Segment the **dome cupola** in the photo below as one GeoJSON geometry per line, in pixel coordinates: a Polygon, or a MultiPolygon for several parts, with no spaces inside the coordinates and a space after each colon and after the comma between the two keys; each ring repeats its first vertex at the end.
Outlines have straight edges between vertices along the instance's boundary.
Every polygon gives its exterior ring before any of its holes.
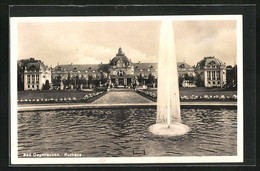
{"type": "Polygon", "coordinates": [[[208,56],[210,57],[204,57],[204,59],[203,59],[197,63],[197,67],[203,67],[216,66],[220,66],[225,65],[222,61],[218,59],[213,56],[208,56]]]}
{"type": "Polygon", "coordinates": [[[114,58],[110,61],[110,65],[112,66],[116,66],[121,67],[127,66],[131,64],[131,60],[130,62],[129,60],[125,55],[125,53],[123,53],[121,46],[118,50],[118,52],[114,58]]]}

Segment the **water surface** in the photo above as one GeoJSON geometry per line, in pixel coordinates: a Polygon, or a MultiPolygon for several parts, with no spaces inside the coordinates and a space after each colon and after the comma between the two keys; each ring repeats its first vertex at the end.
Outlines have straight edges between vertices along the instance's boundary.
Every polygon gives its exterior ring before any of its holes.
{"type": "Polygon", "coordinates": [[[237,110],[223,109],[218,110],[208,109],[181,109],[182,122],[191,128],[191,131],[186,135],[175,137],[164,137],[154,135],[148,131],[149,126],[156,122],[156,109],[148,108],[142,109],[136,108],[130,109],[102,109],[80,110],[49,111],[29,112],[18,112],[18,156],[23,158],[23,154],[35,153],[39,154],[48,153],[56,153],[65,158],[64,153],[74,153],[81,154],[82,157],[124,157],[147,156],[225,156],[236,155],[237,145],[237,110]]]}

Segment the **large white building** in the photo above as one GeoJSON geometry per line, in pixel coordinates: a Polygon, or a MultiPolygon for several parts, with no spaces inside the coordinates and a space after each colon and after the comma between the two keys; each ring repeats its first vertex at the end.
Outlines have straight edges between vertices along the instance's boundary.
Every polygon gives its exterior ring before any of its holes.
{"type": "Polygon", "coordinates": [[[24,90],[42,90],[44,85],[48,81],[50,85],[51,83],[51,69],[46,66],[39,60],[35,60],[34,58],[30,58],[24,65],[24,71],[23,75],[24,81],[24,90]]]}
{"type": "MultiPolygon", "coordinates": [[[[117,86],[130,86],[139,81],[140,77],[142,77],[144,84],[149,82],[149,76],[153,76],[156,84],[157,74],[157,63],[133,63],[123,52],[120,47],[115,57],[110,60],[108,64],[83,64],[79,65],[75,64],[62,65],[58,65],[52,69],[47,67],[40,60],[36,60],[33,58],[18,61],[18,86],[19,90],[42,90],[44,85],[48,79],[50,85],[58,78],[60,78],[60,85],[70,87],[67,82],[69,78],[75,82],[75,77],[81,80],[85,80],[85,84],[79,83],[88,88],[90,77],[95,80],[101,82],[101,78],[104,77],[107,83],[117,86]]],[[[193,67],[184,62],[178,62],[177,64],[179,77],[179,81],[182,80],[181,87],[188,87],[200,86],[209,87],[223,87],[226,83],[226,65],[219,59],[209,56],[211,57],[206,57],[197,63],[197,65],[193,67]],[[197,84],[199,82],[202,84],[197,84]]],[[[74,84],[71,81],[69,84],[74,84]]]]}
{"type": "Polygon", "coordinates": [[[201,78],[203,82],[205,87],[223,87],[226,83],[226,65],[222,61],[218,59],[213,56],[209,56],[211,57],[206,57],[197,63],[197,65],[195,68],[195,73],[201,78]]]}

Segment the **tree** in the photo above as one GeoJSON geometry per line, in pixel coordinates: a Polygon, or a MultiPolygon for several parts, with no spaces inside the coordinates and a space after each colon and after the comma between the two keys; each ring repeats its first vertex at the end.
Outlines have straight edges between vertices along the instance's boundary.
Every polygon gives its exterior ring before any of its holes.
{"type": "Polygon", "coordinates": [[[100,78],[101,84],[105,84],[107,82],[107,78],[104,72],[101,72],[101,74],[100,78]]]}
{"type": "Polygon", "coordinates": [[[138,82],[142,85],[144,81],[143,75],[140,73],[140,75],[138,77],[138,82]]]}
{"type": "Polygon", "coordinates": [[[179,87],[182,87],[182,83],[184,79],[180,74],[178,77],[179,87]]]}
{"type": "Polygon", "coordinates": [[[75,85],[76,89],[80,89],[80,82],[79,75],[76,75],[75,80],[75,85]]]}
{"type": "Polygon", "coordinates": [[[53,86],[60,86],[61,80],[61,76],[59,74],[57,77],[52,80],[53,86]]]}
{"type": "Polygon", "coordinates": [[[151,72],[148,76],[148,83],[153,84],[155,83],[155,77],[154,74],[153,76],[151,72]]]}
{"type": "Polygon", "coordinates": [[[71,76],[69,72],[68,75],[67,79],[64,79],[63,84],[64,82],[65,87],[69,86],[71,83],[71,76]]]}
{"type": "Polygon", "coordinates": [[[197,87],[203,87],[203,81],[200,74],[197,74],[196,76],[195,83],[197,87]]]}
{"type": "Polygon", "coordinates": [[[50,89],[49,80],[46,80],[45,84],[44,84],[42,89],[45,90],[49,90],[50,89]]]}
{"type": "Polygon", "coordinates": [[[193,75],[191,75],[185,74],[184,79],[187,80],[194,81],[195,79],[193,75]]]}
{"type": "Polygon", "coordinates": [[[88,75],[88,80],[89,88],[93,88],[92,87],[94,83],[94,79],[92,75],[88,75]]]}
{"type": "Polygon", "coordinates": [[[233,66],[235,67],[229,67],[229,65],[226,69],[226,86],[227,88],[236,89],[237,87],[237,65],[233,66]]]}

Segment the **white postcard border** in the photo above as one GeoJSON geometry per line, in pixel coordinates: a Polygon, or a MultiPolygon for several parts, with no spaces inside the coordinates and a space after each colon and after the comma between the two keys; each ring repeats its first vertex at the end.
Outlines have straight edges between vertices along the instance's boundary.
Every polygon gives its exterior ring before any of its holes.
{"type": "Polygon", "coordinates": [[[243,90],[243,28],[242,15],[192,15],[188,16],[153,16],[115,17],[10,17],[10,72],[11,80],[10,78],[11,111],[10,115],[11,125],[11,133],[10,137],[11,143],[11,165],[20,164],[143,164],[148,163],[150,164],[165,163],[218,163],[243,162],[243,90]],[[237,55],[238,77],[238,88],[237,95],[238,93],[237,108],[237,156],[205,156],[175,157],[113,157],[91,158],[86,157],[76,158],[18,158],[18,133],[17,127],[18,123],[17,114],[17,68],[18,42],[17,38],[18,34],[17,25],[22,22],[81,22],[94,21],[98,22],[122,21],[162,21],[160,20],[186,21],[209,20],[237,20],[237,55]]]}

